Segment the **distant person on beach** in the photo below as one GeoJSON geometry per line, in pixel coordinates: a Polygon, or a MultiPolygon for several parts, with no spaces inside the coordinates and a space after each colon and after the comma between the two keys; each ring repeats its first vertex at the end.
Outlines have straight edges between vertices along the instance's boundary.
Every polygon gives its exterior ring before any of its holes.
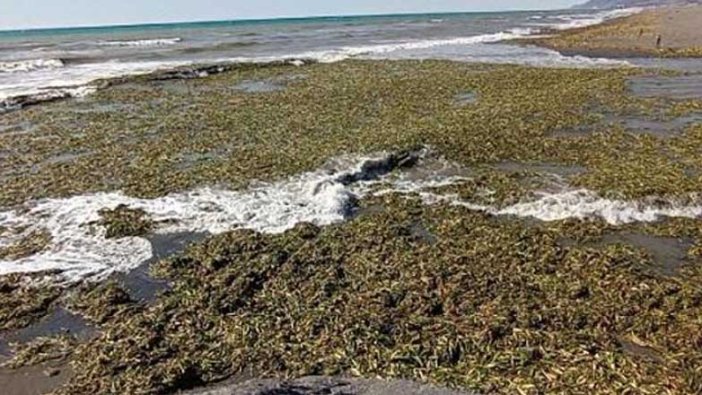
{"type": "Polygon", "coordinates": [[[656,48],[660,48],[662,40],[662,36],[659,33],[658,37],[657,35],[656,48]]]}

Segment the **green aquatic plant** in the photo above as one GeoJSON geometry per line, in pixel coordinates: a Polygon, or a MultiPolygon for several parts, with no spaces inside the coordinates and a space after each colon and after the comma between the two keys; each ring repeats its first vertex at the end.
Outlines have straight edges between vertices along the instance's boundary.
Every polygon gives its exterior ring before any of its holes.
{"type": "Polygon", "coordinates": [[[0,260],[16,260],[39,253],[45,249],[51,242],[52,238],[50,233],[46,230],[40,230],[36,231],[33,231],[23,236],[16,242],[7,246],[0,247],[0,260]]]}
{"type": "Polygon", "coordinates": [[[694,393],[702,387],[696,370],[702,360],[698,345],[702,294],[699,288],[700,272],[694,270],[679,278],[653,276],[645,270],[647,256],[637,249],[620,244],[598,247],[580,243],[588,238],[575,237],[572,245],[565,247],[559,242],[565,225],[575,234],[595,234],[598,223],[572,221],[546,228],[519,221],[504,221],[460,207],[428,206],[405,196],[388,195],[363,202],[364,206],[384,207],[345,224],[322,228],[304,224],[281,235],[263,235],[247,230],[218,235],[152,267],[155,274],[172,280],[174,287],[151,306],[124,315],[103,325],[103,336],[78,347],[74,360],[76,375],[60,393],[93,392],[166,393],[248,372],[261,376],[345,375],[415,379],[495,393],[533,392],[576,393],[582,387],[600,393],[619,393],[628,391],[694,393]],[[416,234],[418,226],[433,236],[432,243],[416,234]]]}
{"type": "Polygon", "coordinates": [[[136,307],[136,303],[132,299],[128,293],[121,285],[114,281],[109,281],[105,283],[97,285],[91,284],[87,284],[74,291],[65,303],[70,310],[80,314],[92,322],[99,325],[113,319],[117,319],[136,307]]]}
{"type": "MultiPolygon", "coordinates": [[[[134,304],[118,284],[88,287],[62,303],[100,325],[103,334],[75,348],[73,379],[58,393],[167,393],[242,374],[288,377],[315,374],[399,377],[501,393],[627,393],[699,393],[701,273],[695,259],[702,237],[698,220],[670,220],[648,225],[613,226],[598,220],[571,220],[548,223],[499,217],[445,204],[426,206],[415,194],[362,198],[358,218],[323,229],[309,223],[277,236],[242,230],[212,237],[151,268],[174,285],[149,306],[134,304]],[[696,240],[680,276],[661,276],[647,270],[652,262],[645,250],[623,242],[600,243],[608,235],[626,230],[696,240]]],[[[204,186],[244,188],[254,181],[273,181],[318,168],[334,156],[401,150],[423,145],[472,173],[463,183],[433,190],[437,193],[454,193],[469,202],[501,206],[527,200],[554,180],[528,166],[548,165],[583,169],[558,180],[564,185],[587,187],[602,195],[626,199],[649,199],[653,195],[684,200],[702,189],[700,125],[693,125],[672,139],[644,136],[606,122],[608,115],[653,119],[666,114],[685,115],[699,110],[698,101],[634,97],[627,88],[628,78],[651,72],[632,69],[600,70],[543,69],[436,61],[349,61],[334,64],[247,66],[199,79],[158,81],[145,77],[105,83],[106,88],[80,101],[62,101],[5,114],[0,124],[34,124],[27,134],[0,135],[0,150],[14,153],[0,164],[0,205],[13,207],[34,199],[118,190],[135,197],[154,197],[204,186]],[[243,81],[282,80],[301,73],[306,77],[290,80],[281,91],[248,93],[234,88],[243,81]],[[474,92],[479,99],[469,106],[455,106],[455,97],[462,92],[474,92]],[[585,126],[582,134],[559,133],[585,126]],[[506,163],[526,168],[499,167],[506,163]]],[[[60,292],[52,288],[21,289],[15,279],[1,286],[0,320],[9,328],[28,324],[52,305],[60,292]]],[[[141,210],[123,206],[100,212],[109,238],[143,235],[153,231],[155,223],[141,210]]]]}
{"type": "Polygon", "coordinates": [[[106,239],[142,236],[150,232],[154,226],[153,222],[145,211],[141,209],[132,209],[124,205],[118,205],[114,210],[102,209],[99,213],[102,218],[95,223],[106,228],[106,239]]]}
{"type": "Polygon", "coordinates": [[[18,343],[12,344],[13,354],[12,358],[0,366],[12,369],[17,369],[29,366],[35,366],[49,361],[66,360],[73,352],[77,343],[76,339],[70,336],[63,335],[54,337],[43,337],[35,339],[28,343],[18,343]]]}
{"type": "MultiPolygon", "coordinates": [[[[664,148],[672,143],[652,137],[648,142],[628,136],[627,131],[613,129],[601,118],[610,113],[623,116],[630,114],[645,118],[666,109],[682,115],[697,111],[700,100],[677,101],[629,96],[626,79],[643,73],[638,70],[573,70],[463,64],[439,61],[351,61],[334,64],[315,64],[299,68],[287,65],[239,68],[205,78],[180,81],[150,81],[144,78],[115,83],[80,102],[62,101],[7,114],[1,122],[8,125],[32,123],[32,131],[21,135],[0,135],[0,149],[14,152],[0,166],[4,187],[0,193],[0,205],[10,206],[34,199],[120,189],[133,196],[152,197],[212,184],[238,189],[255,180],[273,180],[317,168],[331,157],[346,153],[360,154],[429,144],[450,160],[469,166],[512,161],[580,165],[604,174],[623,150],[649,163],[655,160],[669,169],[678,160],[659,155],[649,146],[664,148]],[[286,80],[285,90],[252,94],[231,88],[246,80],[286,80]],[[471,90],[481,99],[469,106],[455,106],[455,96],[471,90]],[[572,137],[553,134],[584,125],[598,132],[572,137]],[[306,78],[290,79],[301,72],[306,78]],[[109,110],[117,105],[125,111],[109,110]]],[[[604,192],[631,195],[661,188],[646,188],[646,174],[629,172],[632,184],[645,184],[638,192],[605,178],[587,184],[604,192]]],[[[670,194],[680,194],[691,188],[680,174],[670,173],[670,194]]],[[[699,142],[686,139],[689,149],[681,160],[690,159],[699,142]]]]}
{"type": "Polygon", "coordinates": [[[47,314],[62,292],[61,288],[55,284],[42,281],[43,274],[12,274],[0,276],[0,331],[4,331],[22,328],[28,325],[47,314]]]}

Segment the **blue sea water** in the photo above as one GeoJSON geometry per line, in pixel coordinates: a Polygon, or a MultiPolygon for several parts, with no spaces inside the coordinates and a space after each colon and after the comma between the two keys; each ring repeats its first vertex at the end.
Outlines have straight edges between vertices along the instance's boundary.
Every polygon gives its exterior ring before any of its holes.
{"type": "Polygon", "coordinates": [[[624,65],[624,61],[562,56],[556,52],[541,48],[499,44],[503,40],[536,33],[543,29],[560,29],[594,24],[632,11],[626,10],[603,12],[566,10],[562,11],[363,16],[237,21],[229,21],[51,29],[20,31],[0,31],[0,102],[10,106],[17,97],[35,96],[47,98],[55,96],[88,94],[93,90],[92,83],[98,79],[145,73],[186,65],[228,62],[264,62],[285,59],[310,59],[322,62],[333,62],[350,58],[415,59],[439,58],[471,62],[511,63],[545,66],[587,67],[624,65]]]}

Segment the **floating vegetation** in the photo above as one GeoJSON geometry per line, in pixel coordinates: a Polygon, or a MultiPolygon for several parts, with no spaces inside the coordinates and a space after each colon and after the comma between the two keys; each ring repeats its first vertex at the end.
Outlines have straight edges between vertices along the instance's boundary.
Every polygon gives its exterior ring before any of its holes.
{"type": "MultiPolygon", "coordinates": [[[[52,238],[50,234],[47,230],[39,230],[37,231],[32,231],[25,235],[19,236],[19,240],[7,246],[0,246],[0,260],[16,260],[39,253],[47,247],[51,242],[52,238]]],[[[0,236],[9,232],[0,232],[0,236]]]]}
{"type": "MultiPolygon", "coordinates": [[[[702,312],[701,270],[692,271],[677,279],[651,275],[641,268],[647,257],[640,250],[622,245],[594,247],[579,243],[564,248],[559,242],[564,227],[543,228],[516,221],[496,221],[491,216],[458,207],[424,205],[417,199],[388,195],[366,201],[363,205],[382,205],[386,210],[370,213],[345,224],[321,228],[303,224],[281,235],[263,235],[250,231],[237,231],[210,238],[181,255],[154,265],[153,272],[172,281],[174,286],[153,305],[108,322],[101,337],[79,347],[73,363],[76,375],[59,393],[167,393],[251,371],[261,376],[345,375],[411,379],[498,393],[530,392],[575,393],[582,387],[598,393],[646,392],[697,393],[702,387],[698,370],[702,358],[699,317],[702,312]],[[422,223],[436,239],[428,244],[411,231],[415,223],[422,223]]],[[[579,222],[572,221],[566,225],[575,235],[598,232],[577,229],[579,222]]],[[[606,227],[595,223],[581,223],[588,229],[606,227]]]]}
{"type": "MultiPolygon", "coordinates": [[[[479,390],[485,393],[579,393],[699,393],[702,341],[699,248],[702,237],[699,218],[673,219],[647,224],[616,225],[597,219],[544,222],[493,215],[450,204],[426,205],[416,192],[365,197],[355,202],[361,209],[350,222],[323,227],[305,223],[280,235],[241,230],[225,233],[191,245],[187,251],[152,266],[152,271],[173,285],[149,305],[135,304],[116,282],[85,288],[67,300],[68,307],[100,325],[103,334],[76,347],[73,377],[60,393],[168,393],[250,372],[263,376],[345,375],[411,379],[479,390]],[[694,240],[678,277],[656,275],[646,268],[653,258],[643,249],[626,242],[602,243],[611,233],[626,232],[694,240]]],[[[36,133],[0,137],[0,152],[13,152],[0,162],[0,206],[28,210],[45,207],[28,201],[102,192],[99,207],[110,207],[111,196],[151,198],[215,187],[235,191],[271,182],[323,167],[332,158],[428,146],[459,168],[472,171],[458,183],[436,187],[432,192],[457,195],[467,201],[499,207],[527,200],[555,185],[587,188],[602,196],[655,203],[657,198],[691,201],[702,191],[702,128],[695,122],[673,138],[641,135],[602,121],[609,115],[648,117],[699,113],[701,100],[631,96],[627,81],[642,70],[573,70],[465,64],[441,61],[349,61],[304,66],[305,77],[276,92],[253,94],[231,88],[247,81],[281,81],[301,69],[281,64],[235,68],[204,78],[180,80],[137,78],[103,89],[79,103],[118,103],[129,111],[69,111],[79,104],[67,100],[4,114],[8,124],[31,121],[36,133]],[[592,133],[564,137],[555,133],[587,124],[592,133]],[[479,100],[460,107],[455,101],[469,91],[479,100]],[[50,160],[76,151],[92,153],[66,161],[50,160]]],[[[0,321],[7,328],[28,324],[54,303],[60,292],[50,287],[26,288],[16,275],[2,279],[0,321]]],[[[164,215],[151,217],[136,205],[103,210],[98,221],[115,244],[122,237],[147,235],[164,215]]],[[[339,184],[366,182],[367,168],[334,180],[339,184]]],[[[398,154],[390,159],[394,168],[414,159],[398,154]]],[[[203,195],[200,210],[216,209],[203,195]]]]}
{"type": "Polygon", "coordinates": [[[430,191],[439,195],[454,194],[459,199],[479,205],[492,205],[498,208],[514,204],[533,196],[531,192],[546,185],[547,181],[535,173],[519,171],[515,172],[506,172],[491,170],[480,170],[473,178],[449,185],[431,189],[430,191]]]}
{"type": "Polygon", "coordinates": [[[87,284],[73,293],[67,302],[69,309],[80,314],[92,322],[100,325],[112,319],[118,318],[136,306],[128,293],[117,283],[113,281],[109,281],[103,284],[97,285],[87,284]]]}
{"type": "Polygon", "coordinates": [[[47,314],[50,308],[63,291],[57,286],[49,282],[42,281],[42,275],[11,274],[11,275],[0,276],[0,331],[22,328],[26,326],[47,314]]]}
{"type": "Polygon", "coordinates": [[[114,210],[105,209],[98,211],[102,219],[95,224],[106,227],[106,238],[110,239],[119,238],[141,236],[145,235],[151,231],[154,225],[144,210],[140,209],[132,209],[125,205],[118,205],[114,210]]]}
{"type": "Polygon", "coordinates": [[[276,93],[256,95],[230,88],[245,81],[288,81],[301,69],[283,64],[234,68],[205,78],[156,82],[138,77],[104,89],[80,101],[62,101],[6,114],[8,124],[29,122],[36,127],[36,134],[0,136],[0,152],[13,152],[0,166],[3,188],[0,192],[0,206],[11,206],[35,199],[70,196],[84,193],[121,190],[130,196],[151,198],[213,184],[235,190],[257,181],[271,181],[319,168],[327,159],[349,153],[362,154],[428,145],[449,159],[465,166],[512,162],[579,166],[599,175],[582,183],[600,192],[627,196],[659,191],[661,186],[648,187],[650,169],[660,164],[671,170],[651,181],[657,184],[668,181],[667,195],[683,194],[693,188],[684,175],[672,170],[678,161],[691,158],[700,141],[684,139],[691,148],[682,158],[663,157],[659,151],[676,143],[662,141],[655,136],[636,136],[597,120],[598,110],[614,116],[647,115],[654,109],[674,111],[680,117],[700,111],[702,100],[636,97],[629,94],[628,79],[645,73],[639,70],[573,70],[463,64],[444,61],[350,61],[332,64],[313,64],[304,67],[305,78],[298,78],[276,93]],[[645,165],[626,174],[638,191],[603,176],[623,151],[645,165]],[[586,123],[597,130],[584,136],[554,137],[553,132],[579,127],[586,123]],[[72,110],[107,103],[129,107],[129,111],[76,112],[72,110]],[[457,107],[456,100],[468,92],[480,99],[469,105],[457,107]],[[182,89],[168,89],[169,84],[183,85],[182,89]],[[71,161],[55,160],[70,155],[71,161]],[[91,155],[75,156],[82,151],[91,155]]]}
{"type": "Polygon", "coordinates": [[[0,366],[15,369],[30,366],[35,366],[50,361],[65,360],[72,354],[77,342],[72,336],[57,336],[51,337],[38,338],[28,343],[19,344],[12,344],[13,356],[10,360],[4,363],[0,366]]]}

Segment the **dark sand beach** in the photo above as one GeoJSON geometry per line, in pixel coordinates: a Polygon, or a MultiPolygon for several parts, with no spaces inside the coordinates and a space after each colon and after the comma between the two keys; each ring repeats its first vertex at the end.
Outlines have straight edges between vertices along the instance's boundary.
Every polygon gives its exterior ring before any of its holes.
{"type": "MultiPolygon", "coordinates": [[[[25,267],[27,272],[0,276],[0,386],[12,394],[312,394],[633,393],[693,394],[702,392],[702,122],[701,74],[637,68],[546,68],[433,60],[347,60],[334,63],[295,62],[249,63],[197,72],[192,69],[111,80],[90,96],[38,104],[0,115],[0,237],[0,262],[25,267]]],[[[542,43],[560,50],[661,53],[624,37],[616,46],[558,47],[590,32],[652,30],[649,18],[684,17],[676,10],[662,10],[562,35],[542,43]]],[[[663,30],[667,46],[688,57],[696,39],[663,30]]]]}

